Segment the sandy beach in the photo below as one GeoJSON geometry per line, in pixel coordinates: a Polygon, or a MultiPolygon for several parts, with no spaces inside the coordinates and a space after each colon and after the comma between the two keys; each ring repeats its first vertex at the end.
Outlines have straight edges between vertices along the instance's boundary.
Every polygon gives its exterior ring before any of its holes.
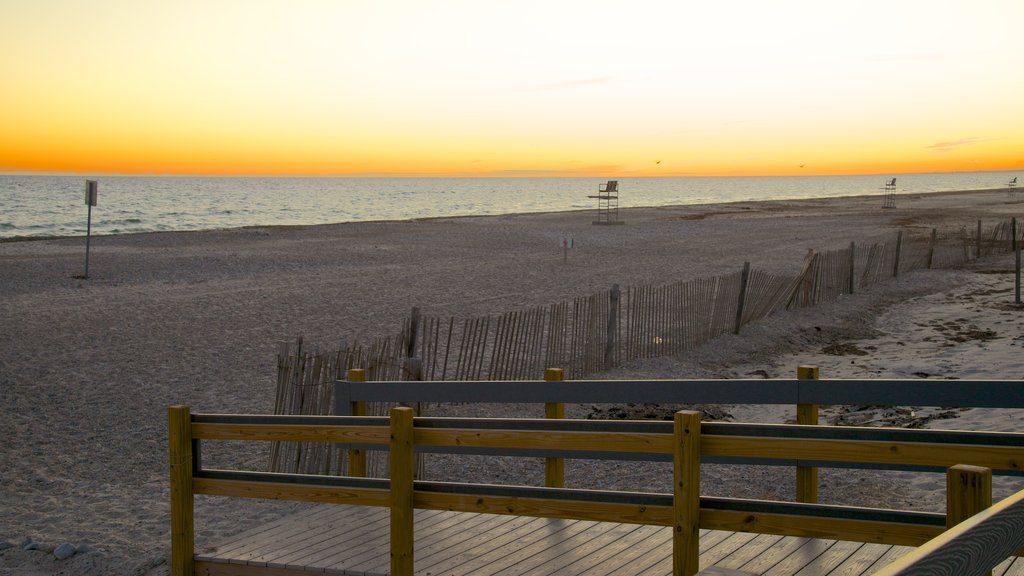
{"type": "MultiPolygon", "coordinates": [[[[185,403],[197,412],[266,413],[273,411],[277,343],[301,336],[313,347],[395,333],[413,305],[430,314],[465,316],[504,312],[587,294],[613,285],[659,284],[739,270],[745,260],[766,271],[795,275],[808,249],[826,250],[893,236],[899,228],[923,234],[933,227],[947,230],[1024,215],[1024,202],[1002,190],[898,196],[896,210],[882,210],[880,196],[622,210],[623,226],[593,226],[593,212],[579,212],[94,237],[88,279],[83,279],[84,238],[0,242],[0,548],[0,574],[165,574],[169,543],[166,408],[185,403]],[[64,542],[85,547],[68,560],[57,560],[47,551],[64,542]],[[40,544],[41,551],[21,550],[26,537],[40,544]],[[564,255],[560,239],[572,238],[573,250],[564,255]]],[[[800,364],[819,364],[823,377],[964,378],[1024,379],[1024,311],[1012,305],[1012,257],[999,255],[957,270],[922,270],[831,304],[777,315],[683,355],[631,363],[596,378],[792,377],[800,364]]],[[[942,489],[943,479],[903,473],[880,474],[865,480],[846,471],[822,475],[822,501],[875,504],[882,485],[893,507],[928,507],[920,497],[942,489]]],[[[197,499],[197,548],[297,508],[297,504],[201,498],[197,499]]],[[[739,496],[784,497],[792,492],[790,473],[723,472],[722,490],[739,496]]],[[[947,419],[931,419],[925,426],[984,430],[1023,431],[1019,411],[972,409],[947,419]]],[[[792,415],[762,407],[722,406],[737,421],[783,421],[792,415]]],[[[886,414],[832,407],[823,412],[824,421],[858,423],[887,418],[886,414]]],[[[251,447],[230,456],[232,466],[265,467],[267,451],[251,447]]],[[[593,481],[588,469],[569,467],[569,483],[593,481]]],[[[998,483],[996,497],[1023,486],[1019,481],[998,483]]],[[[613,470],[599,478],[606,486],[618,486],[613,470]]],[[[591,407],[575,407],[571,413],[583,417],[591,407]]]]}

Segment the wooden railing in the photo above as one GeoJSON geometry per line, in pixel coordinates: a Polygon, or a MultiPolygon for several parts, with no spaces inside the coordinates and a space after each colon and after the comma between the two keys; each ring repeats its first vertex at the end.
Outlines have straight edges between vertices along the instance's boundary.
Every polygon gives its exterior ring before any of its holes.
{"type": "Polygon", "coordinates": [[[950,478],[973,477],[971,481],[949,481],[948,508],[966,516],[981,508],[965,486],[984,486],[992,478],[979,468],[1020,472],[1024,466],[1024,434],[721,423],[700,423],[700,412],[678,411],[673,422],[413,418],[411,408],[393,408],[390,417],[209,415],[191,414],[188,407],[176,406],[169,409],[172,533],[172,574],[191,574],[195,569],[193,550],[193,496],[197,494],[391,507],[392,575],[412,574],[412,509],[417,508],[673,526],[673,574],[695,575],[698,565],[698,532],[700,528],[918,546],[941,534],[955,515],[797,503],[700,497],[700,462],[707,457],[769,458],[810,463],[837,462],[860,465],[947,467],[968,463],[973,469],[952,468],[950,478]],[[636,454],[669,456],[673,462],[673,494],[662,494],[418,481],[413,478],[412,457],[417,450],[446,448],[500,450],[552,457],[569,454],[636,454]],[[392,464],[389,479],[266,473],[207,469],[202,465],[200,443],[209,440],[324,442],[387,447],[392,464]]]}
{"type": "Polygon", "coordinates": [[[991,573],[991,568],[1024,546],[1024,490],[969,518],[912,552],[876,572],[876,576],[980,576],[991,573]]]}
{"type": "MultiPolygon", "coordinates": [[[[555,419],[564,417],[564,404],[623,403],[696,404],[749,404],[788,405],[796,407],[797,425],[817,425],[820,405],[915,406],[1024,408],[1024,381],[982,380],[905,380],[821,379],[817,366],[799,366],[796,379],[608,380],[583,380],[565,381],[563,371],[556,368],[545,370],[544,380],[505,382],[497,381],[441,382],[408,381],[366,382],[364,370],[348,370],[347,379],[335,382],[335,415],[365,415],[369,402],[434,403],[447,402],[468,403],[545,404],[545,417],[555,419]]],[[[896,458],[884,463],[865,461],[855,463],[824,457],[815,465],[799,461],[805,459],[762,458],[759,450],[748,456],[706,456],[709,462],[791,466],[796,469],[796,502],[817,503],[818,466],[942,471],[934,465],[920,466],[896,458]]],[[[667,454],[590,452],[582,454],[569,452],[547,456],[545,472],[545,486],[560,487],[564,485],[564,458],[669,460],[667,454]]],[[[366,450],[374,450],[372,446],[362,445],[349,450],[349,476],[366,476],[366,450]]],[[[422,447],[422,452],[468,452],[468,446],[453,447],[422,447]]],[[[1024,474],[1024,469],[995,468],[996,474],[1024,474]]],[[[477,452],[514,455],[511,449],[491,449],[477,452]]],[[[863,428],[862,439],[873,439],[871,429],[863,428]]],[[[956,436],[945,436],[949,442],[957,442],[956,436]]]]}

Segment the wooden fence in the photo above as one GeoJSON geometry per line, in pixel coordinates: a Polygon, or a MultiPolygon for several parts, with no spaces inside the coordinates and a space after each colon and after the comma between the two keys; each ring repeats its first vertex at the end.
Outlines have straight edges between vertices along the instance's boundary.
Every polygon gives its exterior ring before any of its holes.
{"type": "MultiPolygon", "coordinates": [[[[391,575],[412,575],[414,564],[412,512],[414,508],[673,526],[673,574],[692,575],[698,571],[699,528],[919,546],[986,506],[974,492],[990,493],[991,469],[1021,470],[1024,435],[833,427],[829,426],[701,423],[699,412],[677,412],[673,422],[567,420],[447,419],[414,418],[412,408],[392,408],[390,418],[350,417],[194,415],[183,405],[169,408],[172,540],[172,575],[192,574],[197,568],[219,574],[215,565],[196,566],[194,558],[193,510],[195,494],[391,507],[391,575]],[[947,514],[705,497],[700,496],[700,464],[704,457],[773,458],[806,462],[839,461],[854,464],[940,466],[948,469],[947,514]],[[582,452],[665,455],[673,460],[673,494],[658,494],[416,481],[412,465],[415,452],[426,447],[578,454],[582,452]],[[205,441],[284,441],[380,445],[390,453],[389,479],[346,478],[209,469],[203,466],[200,442],[205,441]]],[[[988,532],[981,535],[986,544],[985,564],[970,568],[986,570],[1014,551],[1021,535],[996,532],[999,540],[993,546],[988,532]]],[[[1011,518],[1010,526],[1020,525],[1018,495],[997,509],[1011,518]]],[[[950,554],[943,565],[956,565],[961,555],[950,554]]],[[[231,565],[232,574],[245,574],[246,566],[231,565]]]]}

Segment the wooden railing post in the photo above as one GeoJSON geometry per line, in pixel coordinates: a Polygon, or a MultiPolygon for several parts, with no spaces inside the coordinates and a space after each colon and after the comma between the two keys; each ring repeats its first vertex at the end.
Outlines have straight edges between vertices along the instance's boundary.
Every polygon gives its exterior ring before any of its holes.
{"type": "MultiPolygon", "coordinates": [[[[947,506],[946,525],[947,529],[951,528],[980,512],[992,506],[992,471],[988,468],[961,464],[950,467],[947,471],[947,506]]],[[[985,573],[991,576],[992,571],[985,573]]]]}
{"type": "Polygon", "coordinates": [[[171,576],[192,576],[194,572],[194,522],[193,518],[194,498],[192,481],[193,471],[193,460],[190,407],[186,406],[170,406],[168,412],[168,422],[171,516],[171,576]]]}
{"type": "Polygon", "coordinates": [[[947,510],[946,527],[951,528],[992,505],[992,470],[984,467],[965,465],[954,465],[947,470],[947,510]]]}
{"type": "MultiPolygon", "coordinates": [[[[349,461],[348,472],[349,476],[358,477],[366,477],[367,471],[367,458],[365,450],[358,448],[349,448],[349,461]]],[[[346,379],[351,382],[366,382],[366,375],[364,369],[348,369],[346,379]]],[[[366,416],[366,403],[363,401],[356,401],[352,403],[352,416],[366,416]]]]}
{"type": "Polygon", "coordinates": [[[673,533],[673,576],[691,576],[696,574],[699,568],[700,488],[700,451],[701,413],[693,411],[680,411],[675,413],[674,422],[675,445],[674,452],[673,533]]]}
{"type": "MultiPolygon", "coordinates": [[[[565,478],[564,463],[564,458],[547,457],[545,460],[545,487],[564,487],[565,478]]],[[[549,419],[564,419],[565,415],[565,408],[563,403],[545,403],[545,417],[549,419]]],[[[544,373],[544,380],[550,382],[559,382],[564,381],[564,370],[560,368],[547,368],[544,373]]]]}
{"type": "MultiPolygon", "coordinates": [[[[817,467],[807,466],[798,466],[796,472],[796,502],[817,503],[818,471],[817,467]]],[[[819,412],[817,404],[797,404],[797,425],[817,425],[819,421],[819,412]]],[[[817,380],[820,376],[819,368],[815,366],[804,365],[797,368],[797,376],[798,380],[817,380]]]]}
{"type": "Polygon", "coordinates": [[[394,407],[390,414],[390,499],[391,503],[390,518],[390,573],[394,576],[412,576],[413,572],[414,535],[413,480],[414,467],[413,424],[413,409],[408,407],[394,407]]]}

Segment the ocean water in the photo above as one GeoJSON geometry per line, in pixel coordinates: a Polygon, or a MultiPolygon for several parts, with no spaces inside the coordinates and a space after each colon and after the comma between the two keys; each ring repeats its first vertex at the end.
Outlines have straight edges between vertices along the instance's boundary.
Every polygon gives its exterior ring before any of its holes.
{"type": "MultiPolygon", "coordinates": [[[[92,209],[92,234],[110,234],[219,229],[265,225],[300,225],[379,220],[405,220],[434,217],[566,211],[596,208],[596,201],[589,198],[606,179],[596,178],[331,178],[253,177],[160,177],[108,176],[92,178],[99,181],[98,205],[92,209]]],[[[956,190],[1004,188],[1019,172],[961,172],[955,173],[848,176],[737,177],[656,177],[619,179],[621,208],[765,200],[818,198],[881,193],[880,189],[887,177],[896,176],[898,193],[924,193],[956,190]]],[[[87,223],[83,176],[0,175],[0,238],[85,235],[87,223]]]]}

